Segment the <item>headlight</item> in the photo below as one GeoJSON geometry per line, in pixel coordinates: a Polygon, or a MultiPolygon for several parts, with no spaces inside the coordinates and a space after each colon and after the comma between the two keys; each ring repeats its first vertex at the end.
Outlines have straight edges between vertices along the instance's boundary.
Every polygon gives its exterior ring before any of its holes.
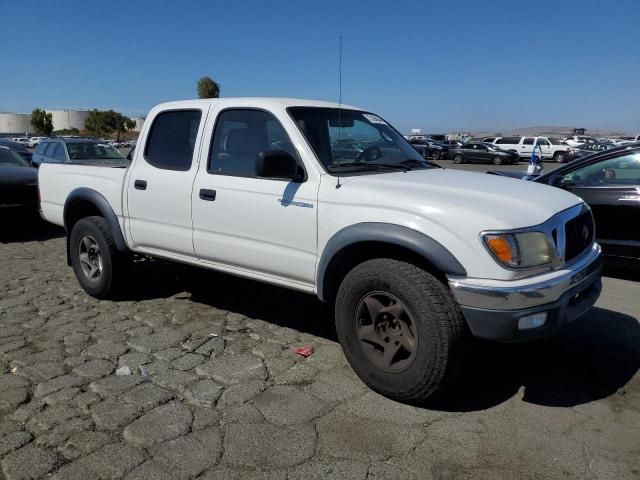
{"type": "Polygon", "coordinates": [[[554,249],[546,235],[540,232],[522,232],[520,233],[490,233],[484,234],[482,238],[486,247],[495,259],[500,263],[510,268],[526,268],[543,265],[552,262],[555,257],[554,249]]]}

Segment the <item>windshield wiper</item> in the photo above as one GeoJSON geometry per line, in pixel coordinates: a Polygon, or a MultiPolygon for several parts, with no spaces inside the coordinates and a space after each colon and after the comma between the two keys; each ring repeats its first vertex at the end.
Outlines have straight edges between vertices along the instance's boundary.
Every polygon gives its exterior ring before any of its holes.
{"type": "Polygon", "coordinates": [[[399,164],[373,163],[354,162],[350,162],[331,166],[332,171],[337,168],[363,168],[371,170],[388,169],[396,170],[409,171],[413,169],[407,165],[399,164]]]}
{"type": "Polygon", "coordinates": [[[408,159],[401,162],[400,163],[404,165],[411,165],[428,166],[438,168],[442,168],[441,166],[435,163],[426,160],[408,159]]]}

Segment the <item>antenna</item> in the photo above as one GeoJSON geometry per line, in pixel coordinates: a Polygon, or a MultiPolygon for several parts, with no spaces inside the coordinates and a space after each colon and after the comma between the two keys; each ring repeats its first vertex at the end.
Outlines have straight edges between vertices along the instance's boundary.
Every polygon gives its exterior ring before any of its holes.
{"type": "MultiPolygon", "coordinates": [[[[339,125],[338,130],[339,134],[338,137],[340,141],[342,137],[341,110],[342,92],[342,34],[339,37],[339,84],[338,119],[338,123],[339,125]]],[[[337,190],[342,186],[340,182],[340,177],[338,176],[336,187],[337,190]]]]}
{"type": "Polygon", "coordinates": [[[340,35],[339,38],[339,105],[341,105],[342,93],[342,35],[340,35]]]}

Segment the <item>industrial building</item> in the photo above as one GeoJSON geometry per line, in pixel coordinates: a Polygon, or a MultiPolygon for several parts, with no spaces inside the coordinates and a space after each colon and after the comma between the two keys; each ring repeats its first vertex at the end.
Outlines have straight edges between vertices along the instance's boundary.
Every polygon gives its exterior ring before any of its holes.
{"type": "Polygon", "coordinates": [[[74,128],[80,130],[85,129],[85,122],[89,115],[89,110],[46,110],[46,112],[52,114],[53,130],[66,130],[74,128]]]}
{"type": "Polygon", "coordinates": [[[136,132],[140,132],[143,126],[145,119],[144,117],[137,117],[131,119],[135,122],[135,126],[132,130],[136,132]]]}
{"type": "Polygon", "coordinates": [[[0,112],[0,134],[7,134],[24,135],[33,133],[33,129],[30,122],[31,118],[31,114],[23,114],[4,112],[0,112]]]}
{"type": "MultiPolygon", "coordinates": [[[[35,133],[31,124],[31,114],[23,113],[4,113],[0,112],[0,136],[21,135],[27,135],[35,133]]],[[[89,114],[89,110],[52,110],[46,109],[45,111],[52,114],[53,131],[66,130],[74,128],[82,131],[85,127],[85,123],[89,114]]]]}

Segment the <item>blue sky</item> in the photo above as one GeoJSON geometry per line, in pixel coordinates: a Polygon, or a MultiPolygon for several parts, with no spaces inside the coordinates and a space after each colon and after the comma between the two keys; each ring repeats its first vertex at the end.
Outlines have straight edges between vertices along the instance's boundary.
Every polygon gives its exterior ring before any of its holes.
{"type": "Polygon", "coordinates": [[[34,108],[113,108],[129,115],[144,115],[151,106],[162,101],[196,97],[196,79],[207,74],[219,81],[223,96],[284,96],[337,100],[338,88],[338,37],[343,34],[343,101],[375,111],[404,131],[417,126],[429,131],[498,130],[537,125],[579,126],[640,131],[640,0],[437,1],[257,1],[249,0],[230,2],[178,0],[166,1],[62,1],[0,0],[0,66],[0,111],[30,112],[34,108]]]}

